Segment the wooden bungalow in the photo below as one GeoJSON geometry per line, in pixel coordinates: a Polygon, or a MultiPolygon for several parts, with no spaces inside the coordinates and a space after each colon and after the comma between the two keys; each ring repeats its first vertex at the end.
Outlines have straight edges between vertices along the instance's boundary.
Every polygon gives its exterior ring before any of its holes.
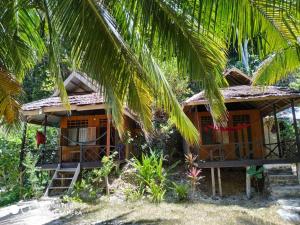
{"type": "Polygon", "coordinates": [[[224,75],[230,86],[221,90],[228,110],[228,117],[227,124],[222,127],[216,127],[210,114],[207,101],[203,92],[194,95],[183,103],[184,110],[188,116],[193,122],[198,129],[200,134],[200,146],[189,146],[185,144],[185,151],[189,152],[193,152],[199,156],[199,161],[198,166],[201,168],[211,168],[212,181],[214,186],[214,168],[216,168],[220,177],[220,168],[231,167],[247,167],[253,165],[296,163],[300,163],[300,141],[295,114],[294,105],[300,101],[300,93],[296,91],[286,88],[273,86],[251,86],[252,80],[238,69],[234,68],[227,71],[224,75]],[[295,132],[295,140],[283,140],[280,134],[277,117],[277,113],[291,107],[293,114],[293,121],[295,132]],[[264,126],[266,126],[266,118],[272,115],[276,136],[275,142],[267,142],[264,126]]]}
{"type": "MultiPolygon", "coordinates": [[[[104,155],[109,155],[113,152],[116,152],[116,158],[119,162],[128,158],[130,152],[131,146],[122,143],[118,134],[112,123],[111,116],[106,112],[107,108],[103,95],[99,94],[99,89],[91,79],[84,75],[74,72],[65,80],[64,84],[68,95],[70,106],[70,111],[66,109],[59,96],[59,91],[55,91],[51,97],[28,103],[22,106],[21,113],[24,119],[28,123],[42,125],[44,130],[42,134],[46,137],[46,143],[41,146],[39,151],[40,157],[37,166],[42,170],[51,170],[55,171],[52,179],[46,191],[46,196],[53,189],[62,189],[70,191],[76,180],[81,168],[85,169],[101,167],[101,160],[104,155]],[[47,126],[57,127],[59,131],[58,140],[58,146],[54,149],[48,148],[47,131],[47,126]]],[[[125,111],[125,129],[129,129],[134,132],[138,127],[134,117],[127,108],[125,111]]]]}

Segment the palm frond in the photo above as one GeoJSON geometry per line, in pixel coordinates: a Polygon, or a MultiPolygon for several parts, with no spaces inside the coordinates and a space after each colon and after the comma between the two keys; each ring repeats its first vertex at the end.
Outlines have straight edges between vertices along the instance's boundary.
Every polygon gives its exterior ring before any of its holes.
{"type": "Polygon", "coordinates": [[[112,113],[118,129],[122,130],[122,109],[127,103],[138,115],[147,129],[151,128],[151,99],[152,95],[149,77],[141,64],[134,54],[129,48],[126,43],[121,37],[116,28],[113,20],[103,5],[98,5],[89,0],[74,0],[72,1],[55,1],[49,2],[49,6],[52,22],[63,36],[69,42],[72,47],[72,56],[76,62],[80,62],[79,67],[90,76],[99,83],[109,102],[112,107],[112,113]]]}
{"type": "Polygon", "coordinates": [[[0,66],[0,119],[5,121],[6,123],[11,124],[15,122],[18,118],[18,114],[20,107],[20,105],[17,99],[17,97],[21,92],[21,86],[19,82],[17,82],[15,78],[2,68],[0,66]]]}
{"type": "Polygon", "coordinates": [[[299,70],[300,66],[300,46],[293,46],[288,48],[281,51],[275,53],[265,60],[257,71],[254,75],[254,84],[268,85],[272,85],[276,83],[287,76],[296,71],[299,70]]]}
{"type": "Polygon", "coordinates": [[[26,0],[21,0],[19,1],[1,1],[0,6],[0,37],[1,35],[0,44],[0,64],[16,76],[17,79],[21,80],[24,76],[25,72],[32,68],[45,52],[44,44],[43,40],[39,34],[39,30],[38,29],[40,20],[36,10],[30,6],[26,0]]]}
{"type": "Polygon", "coordinates": [[[193,29],[193,24],[189,17],[183,13],[171,3],[164,1],[155,0],[135,1],[123,0],[125,1],[111,1],[107,2],[112,9],[113,15],[116,17],[123,36],[126,37],[131,46],[138,55],[142,55],[145,44],[151,52],[160,51],[161,57],[167,60],[175,56],[177,57],[179,68],[182,74],[188,74],[193,81],[197,81],[206,92],[215,121],[222,121],[226,112],[222,97],[219,91],[219,87],[227,84],[222,75],[226,62],[225,52],[226,48],[222,40],[215,37],[209,32],[203,33],[199,33],[193,29]]]}

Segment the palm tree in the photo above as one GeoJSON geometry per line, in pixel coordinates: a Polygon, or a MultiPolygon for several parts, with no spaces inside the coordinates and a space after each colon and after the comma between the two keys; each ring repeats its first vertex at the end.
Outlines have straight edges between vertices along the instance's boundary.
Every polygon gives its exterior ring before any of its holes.
{"type": "MultiPolygon", "coordinates": [[[[2,49],[8,52],[12,46],[8,44],[0,45],[5,47],[0,49],[0,59],[3,67],[18,77],[35,62],[39,60],[40,56],[47,52],[50,58],[49,69],[56,78],[60,88],[63,89],[59,65],[59,55],[60,39],[72,46],[70,57],[75,63],[77,68],[85,72],[100,84],[112,109],[112,114],[118,129],[121,130],[123,105],[127,105],[138,115],[146,131],[151,131],[151,109],[153,105],[161,107],[168,113],[171,119],[184,137],[190,142],[198,142],[198,132],[183,112],[164,76],[155,60],[156,57],[166,60],[172,57],[176,57],[178,62],[178,68],[192,80],[197,81],[204,90],[209,101],[210,110],[216,122],[223,122],[226,112],[222,96],[219,91],[219,87],[226,85],[222,75],[226,65],[226,51],[231,42],[241,46],[244,40],[248,40],[262,59],[268,59],[256,76],[256,81],[265,83],[274,82],[272,68],[276,65],[281,68],[280,74],[285,74],[299,68],[298,40],[300,3],[296,0],[214,0],[92,0],[70,0],[56,1],[52,0],[34,1],[22,0],[16,1],[0,2],[1,10],[0,24],[2,29],[0,36],[6,35],[7,27],[11,29],[11,35],[2,42],[9,43],[13,40],[8,38],[16,33],[31,51],[25,52],[30,55],[23,66],[22,60],[12,58],[17,52],[11,52],[11,58],[7,59],[2,49]],[[288,63],[282,68],[283,61],[277,59],[283,54],[288,63]],[[3,13],[10,15],[3,18],[3,13]]],[[[66,93],[62,91],[62,98],[66,100],[66,93]]]]}

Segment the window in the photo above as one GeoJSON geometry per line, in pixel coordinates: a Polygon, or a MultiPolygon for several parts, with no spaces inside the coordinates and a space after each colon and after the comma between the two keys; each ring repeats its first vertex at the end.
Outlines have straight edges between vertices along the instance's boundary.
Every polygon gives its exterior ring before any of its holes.
{"type": "Polygon", "coordinates": [[[201,128],[202,142],[204,145],[209,144],[222,144],[229,143],[229,138],[228,131],[223,131],[216,129],[214,129],[213,121],[211,117],[209,116],[205,116],[201,117],[201,128]]]}
{"type": "Polygon", "coordinates": [[[68,122],[67,120],[68,132],[68,136],[69,142],[68,140],[68,145],[77,145],[76,141],[77,142],[84,142],[88,141],[88,120],[69,120],[68,122]]]}

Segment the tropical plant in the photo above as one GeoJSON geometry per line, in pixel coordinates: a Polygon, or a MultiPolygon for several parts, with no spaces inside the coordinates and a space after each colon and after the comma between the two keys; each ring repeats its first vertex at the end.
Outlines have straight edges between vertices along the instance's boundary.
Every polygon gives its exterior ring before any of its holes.
{"type": "Polygon", "coordinates": [[[259,180],[262,180],[263,178],[264,167],[262,166],[259,167],[255,166],[250,166],[247,170],[246,172],[250,177],[254,179],[256,186],[256,187],[259,192],[259,180]]]}
{"type": "Polygon", "coordinates": [[[76,68],[86,73],[99,83],[112,109],[112,114],[118,129],[122,134],[124,105],[128,105],[140,118],[146,131],[151,131],[151,107],[154,103],[165,111],[187,141],[198,142],[198,132],[182,111],[167,81],[153,57],[166,61],[176,58],[179,71],[204,89],[215,121],[222,122],[227,114],[219,87],[226,85],[222,73],[226,65],[226,52],[229,46],[236,45],[241,57],[244,53],[243,43],[247,42],[252,47],[254,55],[266,60],[256,74],[254,83],[273,83],[299,67],[299,2],[295,0],[215,0],[189,0],[185,1],[173,0],[101,0],[35,1],[20,0],[16,1],[2,1],[0,5],[1,36],[0,66],[21,80],[25,71],[31,68],[46,53],[49,57],[49,66],[51,74],[55,77],[63,100],[67,102],[66,93],[63,89],[61,71],[59,64],[61,60],[59,50],[62,42],[67,43],[70,51],[70,58],[76,68]]]}
{"type": "Polygon", "coordinates": [[[193,155],[190,151],[189,153],[185,154],[185,161],[188,166],[189,169],[195,166],[195,162],[198,156],[197,155],[193,155]]]}
{"type": "Polygon", "coordinates": [[[66,197],[64,197],[65,202],[66,201],[85,202],[92,202],[96,200],[97,196],[97,190],[91,183],[84,179],[83,179],[80,181],[76,182],[76,183],[71,193],[70,198],[66,197]]]}
{"type": "Polygon", "coordinates": [[[140,183],[141,186],[146,186],[150,184],[152,180],[156,181],[160,183],[165,183],[167,174],[163,167],[163,163],[164,159],[162,154],[151,150],[149,154],[142,154],[141,160],[134,158],[134,159],[131,163],[131,164],[137,171],[137,178],[140,183]]]}
{"type": "Polygon", "coordinates": [[[151,201],[156,203],[162,201],[166,192],[166,187],[168,172],[170,170],[165,170],[163,167],[164,158],[161,152],[156,152],[151,150],[149,154],[142,154],[141,161],[136,158],[130,164],[137,170],[136,177],[139,184],[139,190],[142,194],[146,190],[148,193],[151,201]]]}
{"type": "Polygon", "coordinates": [[[189,187],[187,184],[180,184],[180,183],[178,184],[173,182],[173,189],[178,200],[179,201],[184,201],[188,199],[189,187]]]}
{"type": "Polygon", "coordinates": [[[189,178],[193,194],[194,194],[195,190],[196,190],[196,186],[198,185],[200,180],[202,177],[200,175],[202,171],[200,170],[202,169],[198,169],[194,167],[193,167],[191,168],[190,168],[187,174],[188,179],[189,178]]]}
{"type": "Polygon", "coordinates": [[[129,188],[127,189],[125,189],[124,193],[126,197],[126,200],[134,202],[134,201],[138,201],[139,200],[143,197],[144,193],[144,192],[143,188],[142,190],[129,188]]]}
{"type": "Polygon", "coordinates": [[[164,183],[158,183],[154,180],[151,180],[147,187],[148,193],[150,194],[150,198],[151,202],[155,203],[159,203],[163,201],[165,196],[166,190],[164,186],[164,183]]]}

